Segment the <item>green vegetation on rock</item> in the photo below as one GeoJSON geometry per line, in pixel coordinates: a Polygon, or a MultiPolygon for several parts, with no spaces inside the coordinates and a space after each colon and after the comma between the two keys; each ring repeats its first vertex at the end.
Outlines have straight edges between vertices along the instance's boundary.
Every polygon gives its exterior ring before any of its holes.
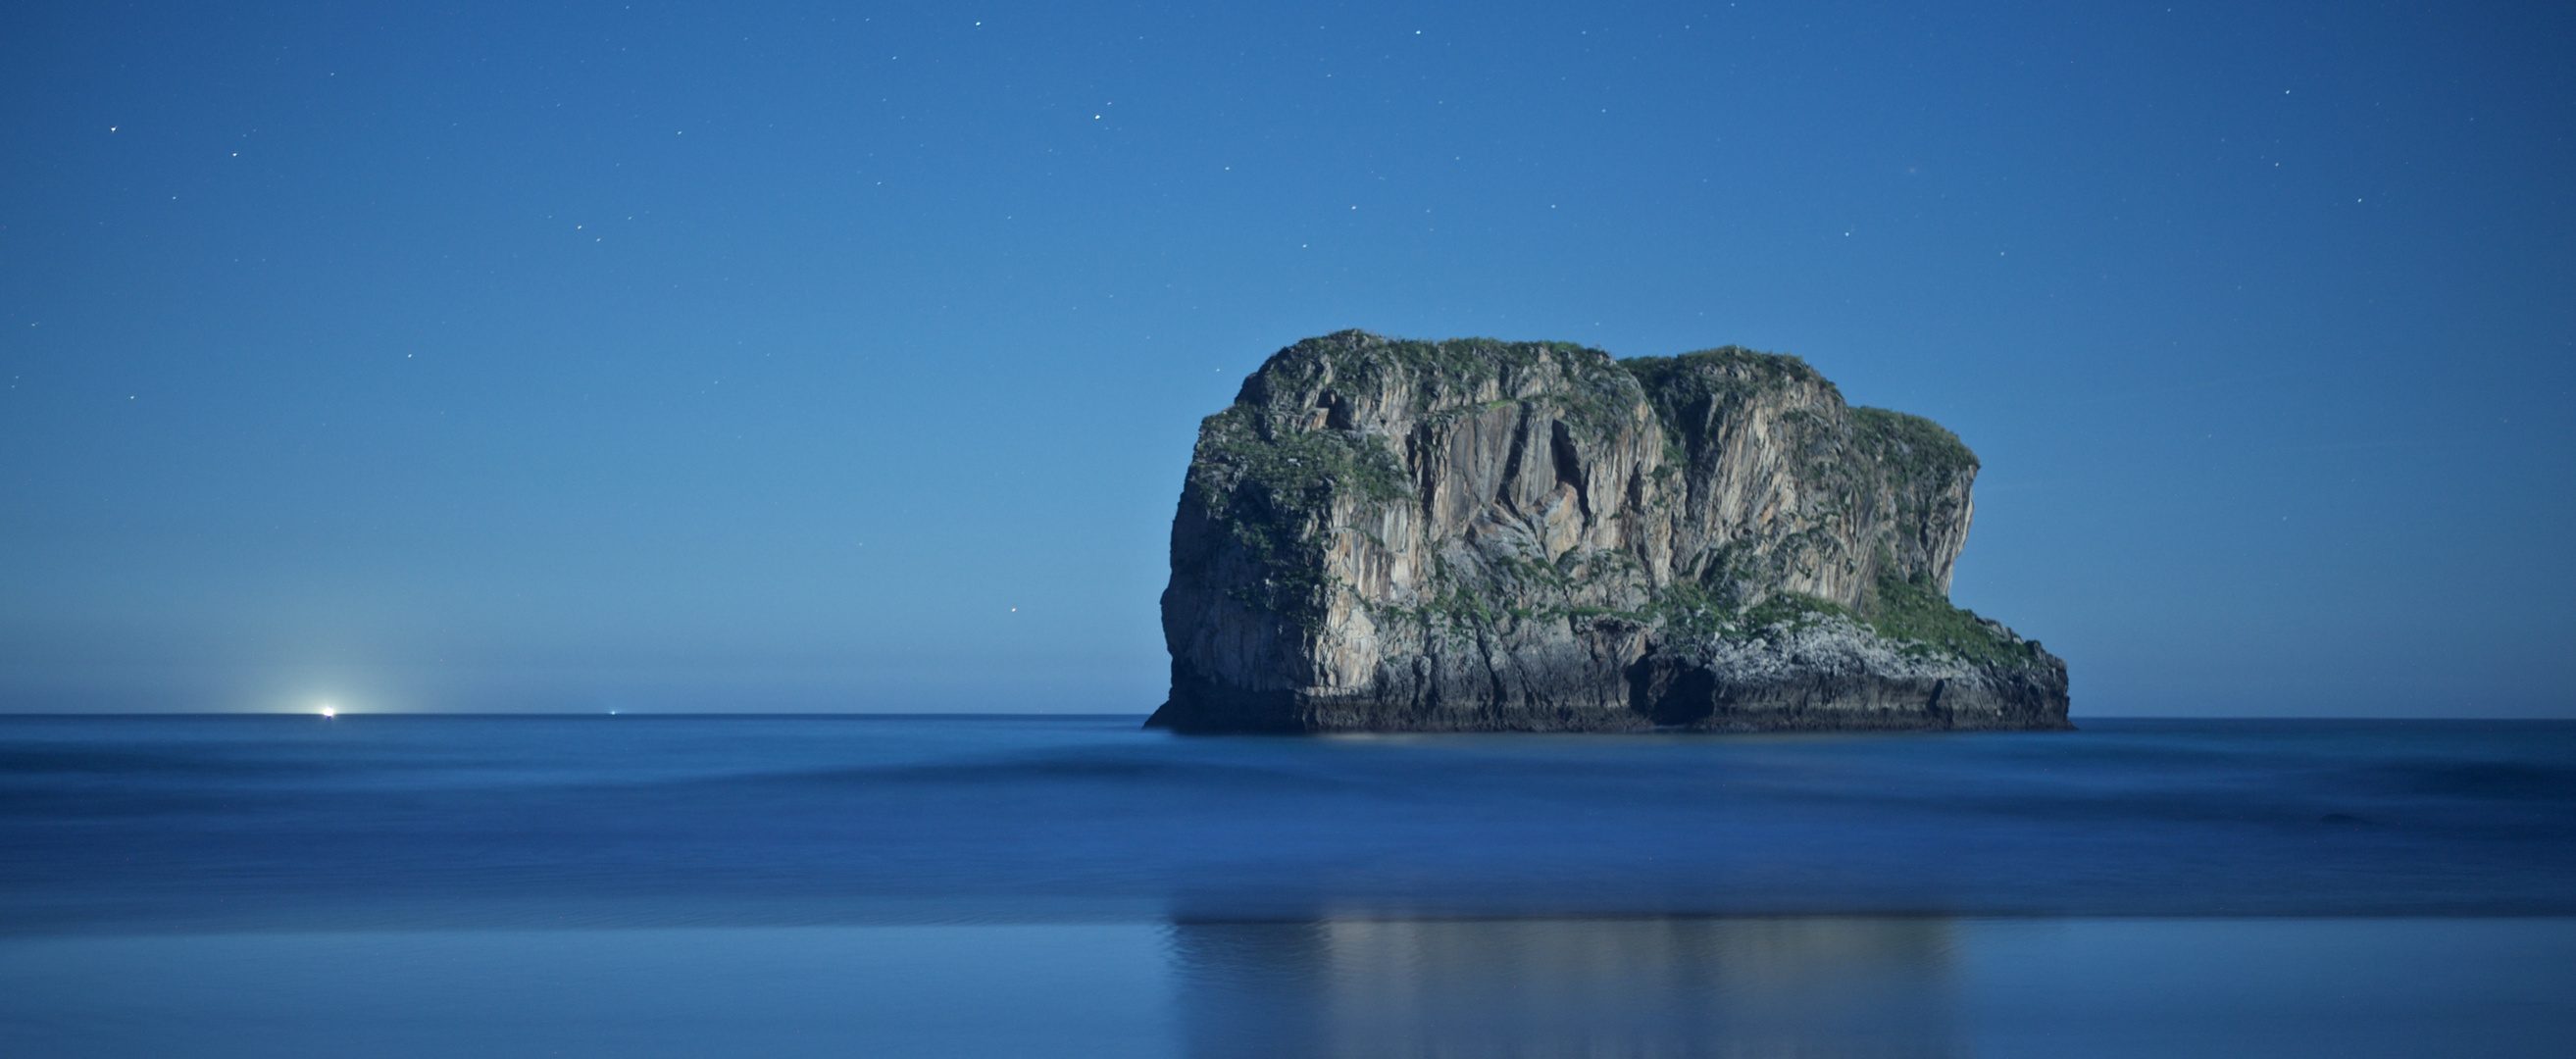
{"type": "Polygon", "coordinates": [[[1878,634],[1891,640],[1921,645],[1934,651],[1977,662],[1993,663],[2023,660],[2036,653],[2036,643],[2019,641],[1970,611],[1953,605],[1944,595],[1928,583],[1892,577],[1879,580],[1865,620],[1878,634]]]}
{"type": "Polygon", "coordinates": [[[1851,407],[1848,416],[1855,445],[1907,480],[1937,480],[1975,469],[1980,465],[1972,451],[1952,432],[1923,417],[1871,407],[1851,407]]]}
{"type": "Polygon", "coordinates": [[[1813,382],[1831,388],[1814,369],[1797,356],[1764,353],[1732,345],[1668,357],[1640,356],[1615,362],[1638,380],[1649,403],[1664,428],[1673,457],[1667,463],[1681,465],[1683,453],[1696,454],[1704,451],[1709,439],[1704,436],[1710,408],[1739,406],[1755,397],[1796,383],[1813,382]]]}
{"type": "Polygon", "coordinates": [[[1955,606],[1929,584],[1891,577],[1880,580],[1867,607],[1858,612],[1828,600],[1797,592],[1775,592],[1737,613],[1722,608],[1713,594],[1697,585],[1681,582],[1667,588],[1647,612],[1635,616],[1668,632],[1743,641],[1833,620],[1851,621],[1916,655],[1949,657],[1985,664],[2024,662],[2037,655],[2037,643],[2019,640],[1969,611],[1955,606]]]}
{"type": "Polygon", "coordinates": [[[1379,440],[1339,430],[1283,431],[1265,438],[1256,408],[1239,404],[1204,421],[1193,481],[1210,511],[1222,511],[1229,503],[1229,495],[1249,487],[1268,497],[1275,508],[1320,513],[1337,496],[1356,496],[1377,503],[1407,496],[1406,475],[1401,463],[1379,440]]]}
{"type": "Polygon", "coordinates": [[[1452,403],[1451,416],[1466,411],[1453,404],[1491,383],[1507,393],[1523,389],[1523,383],[1552,364],[1555,373],[1541,400],[1560,411],[1568,422],[1593,432],[1607,427],[1635,407],[1641,396],[1631,378],[1607,352],[1567,342],[1507,342],[1483,337],[1434,341],[1385,338],[1358,331],[1346,331],[1302,341],[1273,356],[1256,377],[1261,384],[1247,387],[1241,400],[1300,403],[1297,398],[1327,384],[1372,391],[1394,381],[1410,392],[1409,403],[1415,412],[1428,412],[1435,404],[1452,403]]]}
{"type": "Polygon", "coordinates": [[[1408,495],[1403,466],[1378,440],[1343,431],[1285,431],[1265,438],[1258,407],[1238,404],[1204,421],[1189,483],[1207,513],[1244,545],[1264,573],[1258,585],[1234,585],[1228,595],[1249,608],[1276,613],[1301,623],[1321,617],[1330,583],[1321,555],[1327,539],[1315,533],[1337,498],[1348,496],[1379,504],[1408,495]]]}
{"type": "Polygon", "coordinates": [[[1793,592],[1777,592],[1745,611],[1735,624],[1736,629],[1745,632],[1760,632],[1785,623],[1794,628],[1833,618],[1853,618],[1852,612],[1836,603],[1803,593],[1793,592]]]}

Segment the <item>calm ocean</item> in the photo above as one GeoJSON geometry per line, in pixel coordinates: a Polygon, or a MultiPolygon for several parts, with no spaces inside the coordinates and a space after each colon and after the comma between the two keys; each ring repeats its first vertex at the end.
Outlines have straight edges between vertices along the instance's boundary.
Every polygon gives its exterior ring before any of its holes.
{"type": "Polygon", "coordinates": [[[1839,1056],[2173,1055],[2564,1055],[2576,1037],[2576,722],[2213,722],[2082,720],[2080,733],[1826,736],[1448,736],[1190,739],[1137,731],[1138,717],[362,717],[0,717],[0,1038],[8,1055],[1839,1056]]]}

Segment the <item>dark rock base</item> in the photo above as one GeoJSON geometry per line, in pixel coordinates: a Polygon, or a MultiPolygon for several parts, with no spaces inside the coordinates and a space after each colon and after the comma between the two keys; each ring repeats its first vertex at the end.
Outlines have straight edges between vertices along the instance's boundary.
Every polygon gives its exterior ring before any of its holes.
{"type": "Polygon", "coordinates": [[[1420,702],[1291,690],[1249,691],[1175,673],[1172,696],[1145,723],[1184,734],[1382,732],[1714,732],[2072,730],[2063,664],[1973,668],[1949,676],[1809,673],[1753,682],[1732,680],[1687,660],[1650,656],[1629,668],[1628,680],[1570,702],[1420,702]]]}

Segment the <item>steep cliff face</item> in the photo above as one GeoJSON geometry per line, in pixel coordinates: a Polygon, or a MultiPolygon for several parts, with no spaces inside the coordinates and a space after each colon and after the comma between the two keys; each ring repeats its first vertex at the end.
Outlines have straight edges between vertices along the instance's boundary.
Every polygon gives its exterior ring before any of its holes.
{"type": "Polygon", "coordinates": [[[1798,359],[1731,348],[1625,362],[1574,344],[1393,340],[1350,330],[1281,350],[1245,383],[1235,405],[1204,421],[1172,531],[1172,576],[1161,605],[1173,670],[1171,697],[1149,723],[1187,731],[1774,729],[1793,728],[2066,728],[2065,664],[1999,625],[1949,606],[1946,592],[1970,523],[1976,459],[1951,433],[1918,416],[1846,406],[1833,386],[1798,359]]]}

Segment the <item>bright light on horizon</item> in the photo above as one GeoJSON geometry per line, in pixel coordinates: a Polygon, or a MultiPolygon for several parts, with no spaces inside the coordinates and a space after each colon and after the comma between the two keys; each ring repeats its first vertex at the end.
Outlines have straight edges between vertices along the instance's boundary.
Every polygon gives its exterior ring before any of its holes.
{"type": "Polygon", "coordinates": [[[320,706],[320,715],[325,718],[332,718],[336,716],[336,706],[327,703],[320,706]]]}

